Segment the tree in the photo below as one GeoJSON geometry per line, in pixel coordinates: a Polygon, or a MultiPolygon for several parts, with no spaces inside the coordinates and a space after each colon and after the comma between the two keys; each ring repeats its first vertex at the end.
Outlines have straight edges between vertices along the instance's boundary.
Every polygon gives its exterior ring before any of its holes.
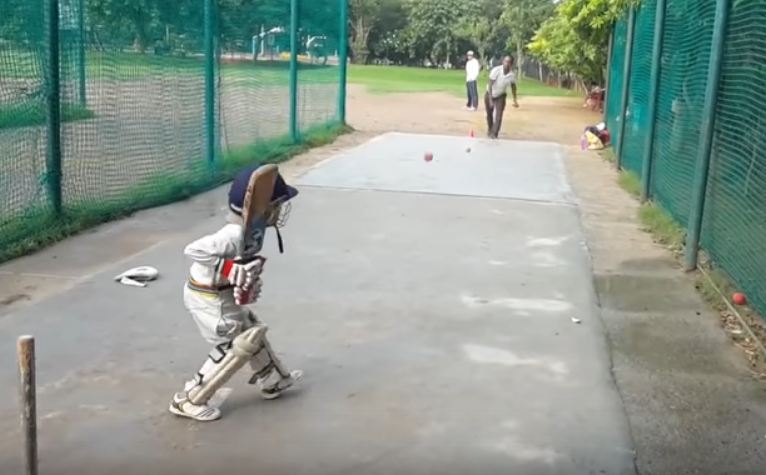
{"type": "Polygon", "coordinates": [[[113,39],[124,39],[131,38],[135,48],[142,52],[148,47],[153,34],[152,30],[162,29],[159,20],[159,5],[162,0],[88,0],[88,11],[91,18],[100,26],[110,33],[113,39]]]}
{"type": "Polygon", "coordinates": [[[354,56],[354,61],[358,63],[366,64],[369,53],[368,43],[371,34],[382,9],[382,4],[381,0],[350,0],[351,32],[351,45],[354,56]]]}
{"type": "Polygon", "coordinates": [[[559,13],[567,18],[570,26],[582,40],[596,46],[606,46],[612,26],[617,19],[622,16],[631,4],[638,4],[638,0],[565,0],[558,9],[559,13]]]}
{"type": "Polygon", "coordinates": [[[528,46],[530,52],[553,68],[562,71],[575,73],[583,80],[603,81],[606,62],[608,38],[613,24],[625,11],[634,0],[566,0],[556,8],[554,16],[544,22],[528,46]]]}
{"type": "Polygon", "coordinates": [[[487,53],[492,50],[495,45],[499,30],[502,26],[498,20],[502,13],[503,9],[502,3],[494,0],[468,0],[466,3],[467,14],[458,20],[454,28],[454,33],[458,38],[463,40],[467,43],[477,52],[479,57],[482,61],[486,59],[487,53]]]}
{"type": "Polygon", "coordinates": [[[334,0],[330,1],[324,0],[305,0],[301,3],[300,18],[300,28],[308,33],[316,35],[337,36],[339,25],[339,17],[338,2],[334,0]]]}
{"type": "Polygon", "coordinates": [[[546,19],[550,18],[554,12],[555,6],[551,0],[506,0],[504,11],[501,17],[501,21],[507,26],[510,31],[510,36],[507,43],[508,48],[516,51],[516,64],[519,70],[523,70],[526,46],[546,19]]]}
{"type": "Polygon", "coordinates": [[[486,54],[489,49],[493,31],[495,27],[495,23],[488,18],[483,16],[478,16],[474,17],[464,17],[456,26],[454,32],[457,37],[466,41],[471,44],[478,54],[478,56],[482,61],[486,59],[486,54]]]}
{"type": "Polygon", "coordinates": [[[0,38],[17,42],[42,41],[43,34],[44,16],[42,5],[28,0],[5,0],[0,3],[0,17],[2,20],[0,23],[0,38]]]}
{"type": "MultiPolygon", "coordinates": [[[[142,52],[152,45],[162,41],[169,41],[174,49],[187,50],[201,50],[204,36],[204,6],[202,0],[87,0],[87,17],[95,32],[108,43],[123,45],[132,43],[135,48],[142,52]]],[[[216,28],[222,49],[249,49],[252,37],[260,32],[261,27],[288,27],[290,18],[289,3],[282,0],[215,0],[216,28]]],[[[337,31],[337,3],[302,1],[302,28],[308,30],[327,28],[337,31]]]]}
{"type": "Polygon", "coordinates": [[[461,18],[469,14],[469,4],[461,0],[407,0],[406,5],[409,22],[403,32],[403,40],[411,57],[428,59],[432,65],[448,63],[458,54],[458,44],[460,39],[455,33],[455,26],[461,18]]]}
{"type": "Polygon", "coordinates": [[[597,47],[581,39],[574,31],[567,17],[558,15],[545,22],[535,35],[528,47],[531,54],[555,70],[561,72],[571,72],[582,78],[593,79],[599,75],[600,63],[600,55],[597,47]]]}
{"type": "Polygon", "coordinates": [[[407,13],[402,0],[381,0],[381,8],[368,39],[368,48],[372,56],[379,59],[385,59],[393,61],[400,64],[407,62],[409,58],[407,51],[402,40],[402,31],[406,26],[408,22],[407,13]]]}

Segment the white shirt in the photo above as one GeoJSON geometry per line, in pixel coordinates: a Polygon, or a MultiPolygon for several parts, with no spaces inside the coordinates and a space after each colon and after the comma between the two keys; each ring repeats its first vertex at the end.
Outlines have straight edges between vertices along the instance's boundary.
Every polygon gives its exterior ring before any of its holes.
{"type": "MultiPolygon", "coordinates": [[[[512,69],[508,74],[505,74],[502,64],[492,69],[489,76],[490,81],[494,81],[491,92],[492,97],[495,98],[507,93],[507,89],[513,84],[515,84],[515,75],[512,69]]],[[[488,84],[488,92],[490,88],[490,84],[488,84]]]]}
{"type": "Polygon", "coordinates": [[[191,243],[185,248],[184,253],[192,262],[190,270],[190,277],[202,285],[211,286],[228,283],[222,281],[220,274],[222,264],[224,259],[233,259],[241,253],[242,249],[243,235],[242,226],[238,224],[227,224],[217,232],[203,237],[191,243]]]}
{"type": "Polygon", "coordinates": [[[471,58],[473,59],[468,60],[465,67],[466,71],[466,81],[469,82],[478,80],[481,68],[479,61],[475,58],[471,58]]]}

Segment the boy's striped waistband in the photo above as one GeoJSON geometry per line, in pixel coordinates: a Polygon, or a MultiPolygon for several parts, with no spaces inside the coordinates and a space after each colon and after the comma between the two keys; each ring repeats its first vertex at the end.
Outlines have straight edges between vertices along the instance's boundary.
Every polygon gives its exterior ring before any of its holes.
{"type": "Polygon", "coordinates": [[[229,284],[225,285],[217,286],[208,286],[197,282],[193,279],[189,278],[187,282],[187,287],[191,290],[198,292],[209,294],[218,294],[223,291],[229,290],[234,288],[234,286],[229,284]]]}

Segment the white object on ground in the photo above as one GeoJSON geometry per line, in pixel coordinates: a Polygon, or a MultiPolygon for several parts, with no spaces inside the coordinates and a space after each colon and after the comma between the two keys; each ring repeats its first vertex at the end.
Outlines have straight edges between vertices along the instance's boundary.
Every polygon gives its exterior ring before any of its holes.
{"type": "Polygon", "coordinates": [[[157,279],[159,275],[159,271],[155,268],[150,266],[140,266],[128,270],[114,277],[114,280],[124,285],[139,287],[146,287],[146,283],[157,279]]]}
{"type": "Polygon", "coordinates": [[[572,316],[571,321],[576,324],[581,324],[583,320],[573,317],[572,316]]]}
{"type": "Polygon", "coordinates": [[[138,287],[142,288],[147,287],[146,283],[135,280],[128,277],[124,277],[118,281],[120,282],[118,283],[129,286],[138,287]]]}

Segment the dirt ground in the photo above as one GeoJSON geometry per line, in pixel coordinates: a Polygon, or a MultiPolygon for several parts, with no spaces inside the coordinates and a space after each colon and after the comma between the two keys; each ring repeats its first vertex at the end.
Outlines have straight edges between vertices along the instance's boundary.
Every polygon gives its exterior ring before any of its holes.
{"type": "MultiPolygon", "coordinates": [[[[371,95],[360,88],[351,86],[349,93],[349,119],[352,125],[359,130],[370,133],[377,133],[394,130],[402,132],[467,135],[472,129],[477,137],[486,137],[486,121],[484,111],[470,112],[462,110],[464,100],[445,93],[371,95]]],[[[519,87],[519,109],[507,108],[505,113],[502,138],[536,141],[552,141],[567,145],[577,144],[583,127],[589,123],[599,120],[599,116],[582,107],[582,101],[570,98],[523,97],[523,82],[519,87]]]]}

